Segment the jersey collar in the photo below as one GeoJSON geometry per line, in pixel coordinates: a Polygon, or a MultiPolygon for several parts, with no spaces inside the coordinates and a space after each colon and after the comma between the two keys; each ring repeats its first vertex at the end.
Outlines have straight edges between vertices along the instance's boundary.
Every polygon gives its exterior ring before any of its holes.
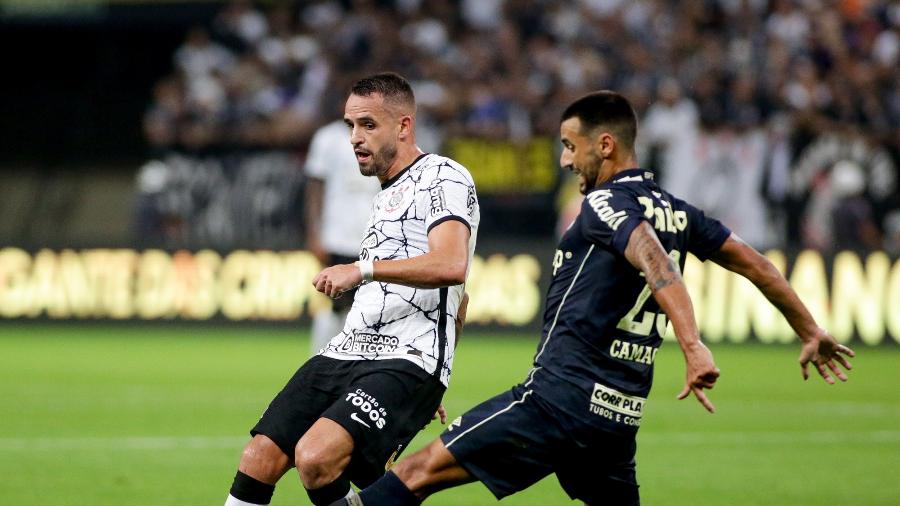
{"type": "Polygon", "coordinates": [[[381,185],[381,189],[383,190],[391,186],[403,176],[409,169],[417,164],[421,159],[430,153],[422,153],[412,162],[394,176],[385,182],[381,185]]]}
{"type": "Polygon", "coordinates": [[[649,170],[638,168],[631,168],[618,173],[611,180],[612,183],[629,182],[636,182],[648,180],[650,181],[654,180],[654,174],[649,170]]]}

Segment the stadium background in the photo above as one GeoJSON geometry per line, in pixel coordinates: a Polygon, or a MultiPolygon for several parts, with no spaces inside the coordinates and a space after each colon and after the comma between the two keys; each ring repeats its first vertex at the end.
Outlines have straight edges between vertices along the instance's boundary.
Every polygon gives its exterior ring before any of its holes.
{"type": "MultiPolygon", "coordinates": [[[[778,0],[635,1],[437,0],[184,3],[18,0],[0,2],[0,40],[6,56],[0,91],[0,385],[5,407],[0,423],[0,502],[23,504],[207,504],[223,500],[248,426],[307,353],[308,315],[327,306],[308,286],[319,266],[303,245],[303,160],[311,132],[338,116],[346,84],[361,74],[389,67],[412,78],[420,104],[419,126],[422,148],[452,155],[470,167],[479,187],[483,222],[470,282],[472,323],[446,401],[452,415],[521,379],[532,355],[556,233],[572,218],[573,187],[556,166],[558,113],[567,102],[588,90],[606,87],[623,91],[638,107],[642,125],[641,162],[656,171],[668,189],[706,208],[775,260],[822,323],[860,352],[850,384],[833,387],[799,382],[789,328],[751,288],[718,269],[691,263],[687,276],[703,334],[725,373],[713,395],[720,412],[710,418],[693,404],[674,402],[683,365],[672,344],[659,354],[657,382],[639,443],[640,477],[646,504],[897,504],[900,485],[890,478],[900,452],[898,368],[900,333],[900,85],[900,5],[878,1],[778,0]]],[[[551,479],[507,504],[567,503],[551,479]]],[[[485,504],[491,500],[477,484],[435,497],[434,504],[485,504]]],[[[274,504],[305,503],[295,479],[287,477],[274,504]]]]}

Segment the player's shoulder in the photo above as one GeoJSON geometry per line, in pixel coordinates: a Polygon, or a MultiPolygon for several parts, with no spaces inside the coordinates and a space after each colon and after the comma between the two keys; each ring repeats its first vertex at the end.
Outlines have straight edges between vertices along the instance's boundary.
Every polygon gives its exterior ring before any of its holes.
{"type": "Polygon", "coordinates": [[[666,194],[674,209],[677,210],[687,211],[691,213],[698,213],[703,211],[689,202],[681,198],[670,193],[666,192],[666,194]]]}
{"type": "Polygon", "coordinates": [[[467,168],[458,162],[448,157],[437,154],[430,153],[425,155],[415,168],[420,173],[422,180],[448,179],[468,184],[474,187],[474,181],[470,173],[467,168]]]}

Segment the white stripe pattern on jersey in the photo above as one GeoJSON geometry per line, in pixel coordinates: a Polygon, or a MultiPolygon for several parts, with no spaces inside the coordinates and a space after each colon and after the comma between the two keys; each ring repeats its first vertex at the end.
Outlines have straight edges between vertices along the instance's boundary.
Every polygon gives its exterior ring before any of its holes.
{"type": "Polygon", "coordinates": [[[547,337],[540,351],[535,357],[534,362],[536,363],[546,348],[551,338],[557,322],[560,313],[568,297],[584,267],[589,257],[592,253],[595,247],[596,246],[592,244],[587,252],[578,269],[570,285],[564,295],[556,312],[551,328],[549,329],[547,337]]]}

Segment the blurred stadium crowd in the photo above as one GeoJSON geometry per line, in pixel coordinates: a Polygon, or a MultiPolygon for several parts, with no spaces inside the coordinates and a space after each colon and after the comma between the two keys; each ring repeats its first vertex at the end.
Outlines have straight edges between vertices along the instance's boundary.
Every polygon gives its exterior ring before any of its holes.
{"type": "Polygon", "coordinates": [[[250,179],[264,190],[228,202],[259,208],[262,222],[279,224],[288,236],[302,178],[290,160],[301,157],[314,130],[340,116],[348,84],[365,73],[390,69],[411,78],[418,98],[420,147],[439,152],[449,139],[473,137],[517,143],[538,136],[557,136],[559,112],[574,98],[599,87],[620,90],[633,101],[641,117],[640,162],[658,173],[665,187],[716,215],[756,247],[810,247],[822,250],[883,248],[900,254],[900,14],[897,2],[866,0],[709,0],[693,2],[670,0],[326,0],[258,5],[242,0],[229,3],[206,25],[193,28],[173,56],[173,73],[158,80],[142,125],[154,159],[139,173],[139,235],[172,245],[184,238],[185,223],[204,221],[209,241],[234,228],[217,213],[196,213],[219,196],[244,191],[250,179]],[[251,162],[255,176],[227,179],[208,163],[210,154],[226,162],[236,148],[277,158],[251,162]]]}

